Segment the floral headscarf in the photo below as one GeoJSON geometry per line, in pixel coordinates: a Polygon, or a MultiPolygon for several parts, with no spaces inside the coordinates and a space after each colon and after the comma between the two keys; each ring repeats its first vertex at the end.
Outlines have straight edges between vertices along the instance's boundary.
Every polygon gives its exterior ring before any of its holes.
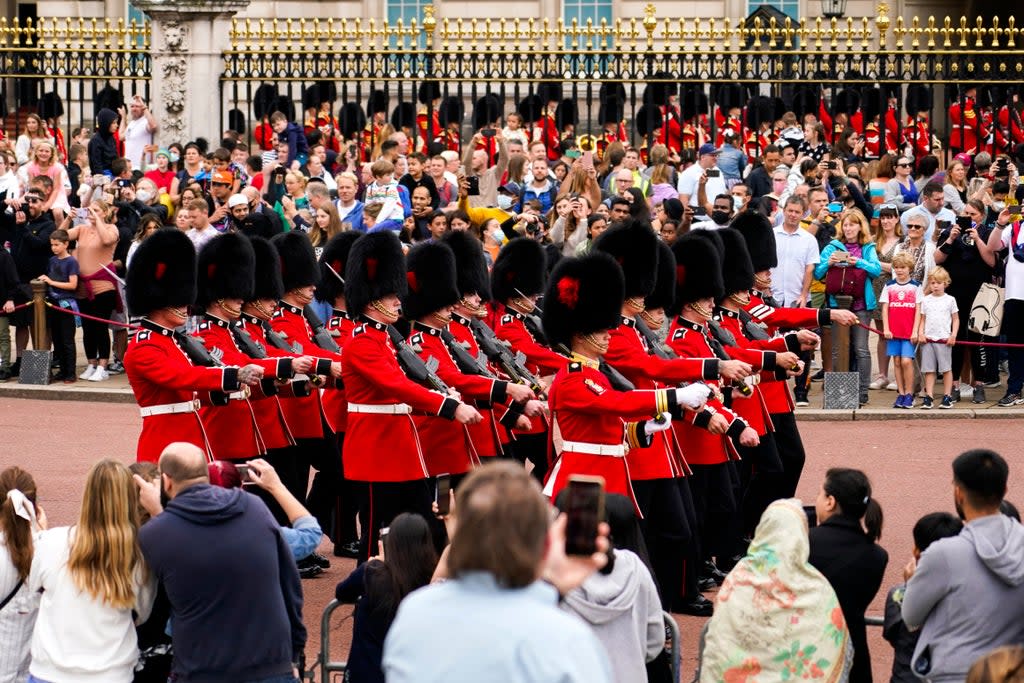
{"type": "Polygon", "coordinates": [[[770,681],[817,681],[823,683],[838,683],[848,679],[852,655],[848,630],[835,592],[825,577],[808,563],[809,549],[807,520],[799,500],[791,499],[773,502],[764,513],[746,555],[728,575],[717,596],[714,615],[707,626],[700,673],[700,683],[766,683],[770,681]]]}

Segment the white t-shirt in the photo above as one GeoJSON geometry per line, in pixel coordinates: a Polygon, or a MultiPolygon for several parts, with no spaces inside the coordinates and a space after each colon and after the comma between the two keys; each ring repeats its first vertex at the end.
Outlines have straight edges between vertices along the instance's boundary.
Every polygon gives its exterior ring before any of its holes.
{"type": "MultiPolygon", "coordinates": [[[[1007,256],[1006,262],[1005,285],[1005,299],[1010,300],[1024,300],[1024,264],[1015,259],[1012,252],[1007,256]]],[[[1010,242],[1013,235],[1013,223],[1002,229],[1002,244],[1004,248],[1011,248],[1010,242]]],[[[1024,244],[1024,226],[1018,232],[1017,245],[1024,244]]]]}
{"type": "Polygon", "coordinates": [[[771,269],[772,281],[772,295],[781,306],[795,306],[802,292],[807,265],[817,265],[821,259],[816,238],[805,230],[799,228],[793,233],[787,233],[783,226],[774,229],[775,234],[778,266],[771,269]]]}
{"type": "Polygon", "coordinates": [[[958,310],[956,300],[950,295],[935,296],[931,294],[924,295],[923,290],[919,292],[920,312],[924,319],[924,335],[930,341],[945,341],[952,335],[952,317],[958,310]]]}
{"type": "MultiPolygon", "coordinates": [[[[689,205],[696,207],[698,203],[698,197],[699,179],[705,170],[698,164],[694,164],[685,170],[679,177],[677,187],[678,193],[689,195],[689,205]]],[[[716,165],[714,169],[719,171],[718,177],[708,177],[705,187],[705,194],[707,199],[710,203],[718,194],[726,194],[728,191],[726,187],[725,180],[716,165]]]]}
{"type": "Polygon", "coordinates": [[[153,135],[148,129],[148,119],[143,116],[127,123],[124,141],[125,157],[131,161],[133,170],[146,171],[142,165],[145,146],[153,143],[153,135]]]}

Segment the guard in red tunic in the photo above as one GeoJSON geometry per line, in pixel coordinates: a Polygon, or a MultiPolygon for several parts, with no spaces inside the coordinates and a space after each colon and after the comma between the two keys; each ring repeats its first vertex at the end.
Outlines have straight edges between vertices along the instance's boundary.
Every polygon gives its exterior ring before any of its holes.
{"type": "Polygon", "coordinates": [[[138,403],[143,421],[136,454],[139,461],[156,462],[166,446],[176,441],[192,443],[210,454],[210,446],[199,412],[201,404],[213,402],[223,405],[229,400],[228,395],[258,384],[264,374],[261,367],[250,364],[241,367],[221,365],[206,352],[202,345],[178,330],[187,320],[187,308],[193,303],[196,293],[196,254],[191,241],[179,230],[160,230],[140,245],[128,272],[126,289],[129,309],[135,314],[142,314],[141,330],[131,339],[124,360],[127,376],[138,403]]]}
{"type": "Polygon", "coordinates": [[[598,114],[598,123],[601,127],[601,132],[596,141],[596,160],[602,161],[607,147],[614,142],[619,142],[625,144],[629,143],[624,120],[624,104],[626,100],[625,87],[620,83],[602,83],[599,93],[600,104],[598,114]]]}
{"type": "Polygon", "coordinates": [[[913,156],[918,159],[931,153],[931,129],[929,121],[929,116],[933,106],[931,90],[923,84],[912,84],[908,87],[905,102],[907,117],[903,132],[905,143],[911,146],[913,156]]]}
{"type": "MultiPolygon", "coordinates": [[[[453,306],[461,299],[456,281],[456,263],[454,253],[445,243],[436,242],[417,245],[408,253],[406,260],[408,289],[402,300],[403,315],[412,322],[408,343],[426,363],[437,364],[435,372],[446,385],[458,391],[463,400],[483,403],[478,409],[509,400],[522,403],[536,398],[529,387],[496,379],[476,357],[462,356],[464,361],[474,360],[483,374],[469,372],[457,363],[455,354],[465,351],[449,330],[453,306]]],[[[455,485],[469,469],[480,462],[468,426],[433,416],[414,416],[429,475],[451,474],[455,485]]]]}
{"type": "Polygon", "coordinates": [[[371,162],[376,160],[372,158],[374,149],[379,147],[382,140],[383,128],[387,124],[388,96],[385,91],[375,90],[370,93],[366,114],[369,118],[361,134],[361,153],[363,162],[371,162]]]}
{"type": "Polygon", "coordinates": [[[664,122],[660,109],[655,104],[643,104],[636,112],[634,119],[634,126],[636,133],[641,139],[641,144],[639,152],[642,163],[648,164],[650,148],[658,142],[664,122]]]}
{"type": "Polygon", "coordinates": [[[1022,118],[1019,101],[1020,97],[1020,85],[1009,86],[1004,90],[993,93],[999,100],[995,104],[998,108],[995,114],[994,137],[995,153],[1013,155],[1017,146],[1024,143],[1024,122],[1022,118]]]}
{"type": "Polygon", "coordinates": [[[965,152],[969,154],[975,154],[980,151],[979,147],[988,135],[977,101],[977,86],[973,84],[964,84],[963,89],[963,95],[954,99],[948,110],[950,125],[950,134],[949,143],[951,154],[965,152]]]}
{"type": "Polygon", "coordinates": [[[557,161],[561,156],[561,138],[556,113],[559,102],[562,98],[562,84],[557,82],[544,82],[538,86],[537,95],[544,107],[537,119],[530,140],[540,140],[545,144],[547,158],[549,162],[557,161]]]}
{"type": "MultiPolygon", "coordinates": [[[[499,253],[491,272],[491,286],[497,317],[494,332],[499,339],[508,343],[513,352],[524,354],[528,371],[538,377],[551,376],[564,366],[565,356],[553,351],[545,345],[544,333],[535,315],[536,304],[544,288],[546,272],[546,257],[543,249],[537,241],[527,238],[517,238],[508,242],[499,253]]],[[[532,421],[531,429],[525,433],[514,433],[509,449],[514,457],[524,464],[527,460],[533,463],[533,475],[543,482],[548,468],[547,423],[539,418],[532,421]]]]}
{"type": "MultiPolygon", "coordinates": [[[[490,285],[486,262],[480,240],[466,231],[451,231],[442,238],[452,251],[456,261],[456,283],[459,293],[459,299],[454,306],[448,330],[470,357],[479,359],[497,375],[508,378],[499,367],[492,364],[483,356],[477,334],[486,334],[490,338],[494,337],[493,331],[486,327],[487,309],[483,302],[490,299],[490,285]]],[[[492,403],[490,407],[477,406],[483,417],[480,423],[469,426],[470,437],[481,460],[505,455],[505,448],[509,441],[509,432],[504,425],[511,424],[520,431],[530,430],[532,417],[540,420],[542,405],[539,400],[529,400],[524,404],[508,403],[504,405],[492,403]]]]}
{"type": "MultiPolygon", "coordinates": [[[[322,528],[330,537],[335,501],[340,492],[341,456],[335,440],[333,421],[323,408],[321,391],[315,390],[307,397],[290,397],[283,402],[286,416],[297,442],[296,457],[291,460],[292,468],[286,486],[290,481],[292,493],[301,500],[305,499],[307,508],[319,519],[327,521],[322,528]],[[317,471],[313,482],[306,496],[310,467],[317,471]]],[[[316,378],[315,383],[326,391],[334,391],[334,381],[341,373],[340,355],[322,348],[313,342],[313,331],[304,316],[304,308],[312,302],[319,273],[312,245],[304,233],[295,231],[275,236],[272,241],[279,253],[284,292],[270,321],[271,328],[299,353],[311,356],[316,359],[311,371],[316,378]]]]}
{"type": "Polygon", "coordinates": [[[678,154],[683,147],[682,132],[682,123],[677,103],[678,86],[670,80],[672,75],[664,72],[660,72],[654,75],[655,79],[668,79],[670,82],[651,82],[644,91],[644,103],[656,107],[661,114],[662,124],[660,130],[652,131],[656,133],[656,138],[648,144],[660,143],[666,145],[670,154],[674,153],[678,154]]]}
{"type": "MultiPolygon", "coordinates": [[[[349,231],[337,234],[327,242],[319,261],[320,276],[315,295],[318,300],[330,304],[332,308],[331,315],[324,325],[334,341],[343,351],[357,324],[354,317],[349,313],[344,294],[344,276],[350,251],[355,242],[361,237],[362,233],[349,231]]],[[[336,500],[334,525],[335,531],[334,555],[339,556],[358,558],[358,536],[356,525],[358,509],[358,491],[356,486],[345,477],[343,469],[339,474],[339,494],[336,500]]],[[[343,453],[348,418],[347,395],[341,381],[334,383],[333,390],[325,390],[321,398],[323,409],[334,427],[338,453],[343,453]]]]}
{"type": "Polygon", "coordinates": [[[442,101],[438,115],[438,122],[441,127],[440,140],[447,151],[461,152],[461,130],[464,117],[464,106],[460,98],[453,96],[449,96],[442,101]]]}
{"type": "Polygon", "coordinates": [[[426,387],[407,377],[396,354],[405,352],[401,337],[392,326],[399,318],[400,298],[406,291],[406,272],[402,247],[397,237],[389,232],[367,234],[358,240],[350,252],[345,274],[345,299],[351,312],[360,312],[359,324],[346,344],[343,378],[348,399],[348,428],[344,445],[345,477],[360,484],[360,526],[362,530],[360,557],[366,559],[376,552],[379,531],[401,512],[418,513],[433,521],[431,505],[434,495],[422,447],[412,413],[424,413],[466,424],[478,423],[482,418],[476,409],[454,397],[426,387]]]}
{"type": "Polygon", "coordinates": [[[442,127],[439,115],[439,105],[441,101],[441,93],[439,84],[435,81],[427,81],[420,84],[418,92],[418,100],[420,104],[416,116],[416,138],[414,146],[416,151],[426,154],[430,144],[441,139],[442,133],[442,127]]]}

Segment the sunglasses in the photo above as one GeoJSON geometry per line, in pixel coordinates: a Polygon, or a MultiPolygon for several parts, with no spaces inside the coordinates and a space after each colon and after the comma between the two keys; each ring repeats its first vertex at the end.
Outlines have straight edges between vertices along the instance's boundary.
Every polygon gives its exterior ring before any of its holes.
{"type": "Polygon", "coordinates": [[[912,224],[907,226],[908,229],[923,230],[925,229],[925,226],[921,225],[912,224]]]}
{"type": "Polygon", "coordinates": [[[883,204],[879,206],[880,210],[886,210],[897,211],[898,207],[894,204],[888,203],[887,204],[883,204]]]}
{"type": "Polygon", "coordinates": [[[896,167],[910,167],[913,165],[910,163],[900,163],[896,164],[896,167]]]}
{"type": "Polygon", "coordinates": [[[25,197],[25,202],[30,203],[35,203],[40,202],[43,200],[37,197],[25,197]]]}
{"type": "Polygon", "coordinates": [[[210,184],[214,187],[231,187],[231,183],[226,183],[214,182],[210,184]]]}

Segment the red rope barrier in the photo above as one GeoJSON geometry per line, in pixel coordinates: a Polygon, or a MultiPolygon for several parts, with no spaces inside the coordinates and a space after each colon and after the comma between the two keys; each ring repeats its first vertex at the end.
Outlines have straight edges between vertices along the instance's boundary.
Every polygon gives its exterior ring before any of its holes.
{"type": "MultiPolygon", "coordinates": [[[[957,340],[954,344],[959,345],[998,348],[1024,348],[1024,344],[1014,343],[984,342],[980,342],[961,340],[957,340]]],[[[858,323],[857,326],[879,335],[884,335],[884,332],[868,325],[858,323]]],[[[941,343],[945,343],[944,339],[941,343]]]]}
{"type": "Polygon", "coordinates": [[[135,324],[118,322],[118,321],[109,320],[72,310],[63,308],[47,301],[46,306],[54,310],[82,318],[114,325],[130,329],[144,329],[140,326],[135,324]]]}

